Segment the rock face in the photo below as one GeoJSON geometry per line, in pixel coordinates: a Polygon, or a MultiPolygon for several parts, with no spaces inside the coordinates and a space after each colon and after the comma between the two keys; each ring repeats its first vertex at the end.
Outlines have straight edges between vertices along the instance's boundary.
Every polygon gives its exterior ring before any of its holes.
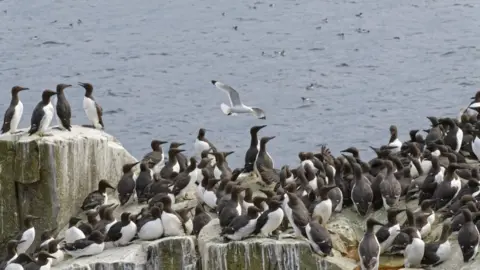
{"type": "Polygon", "coordinates": [[[116,139],[102,131],[78,126],[74,126],[71,132],[56,130],[51,130],[51,136],[40,137],[36,135],[30,136],[24,132],[14,135],[7,134],[0,136],[0,192],[6,196],[0,196],[0,243],[4,243],[17,231],[19,223],[27,213],[41,217],[35,224],[38,238],[43,230],[65,225],[72,214],[77,214],[85,196],[96,188],[100,179],[106,179],[114,185],[120,180],[122,164],[135,161],[134,157],[128,153],[116,139]]]}
{"type": "Polygon", "coordinates": [[[95,256],[76,259],[72,259],[65,261],[50,269],[77,270],[102,269],[104,270],[141,269],[153,270],[158,269],[179,269],[192,270],[199,269],[197,266],[197,254],[195,250],[195,239],[190,235],[185,237],[170,237],[150,242],[140,242],[124,247],[107,249],[99,255],[95,256]]]}

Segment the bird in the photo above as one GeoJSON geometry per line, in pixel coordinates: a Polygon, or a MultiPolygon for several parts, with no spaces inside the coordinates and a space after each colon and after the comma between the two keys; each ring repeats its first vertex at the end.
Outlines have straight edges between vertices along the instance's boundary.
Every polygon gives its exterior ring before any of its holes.
{"type": "Polygon", "coordinates": [[[250,113],[259,119],[265,120],[266,118],[265,112],[261,109],[256,107],[250,107],[245,105],[241,102],[240,97],[237,91],[231,87],[218,81],[212,80],[211,83],[221,90],[225,92],[229,97],[231,107],[222,102],[221,109],[224,114],[229,115],[235,115],[241,113],[250,113]]]}
{"type": "Polygon", "coordinates": [[[59,121],[59,127],[62,129],[66,130],[71,131],[71,108],[69,103],[66,98],[64,93],[64,89],[65,89],[72,86],[73,85],[65,84],[58,84],[56,88],[57,100],[56,106],[56,110],[59,121]]]}
{"type": "Polygon", "coordinates": [[[130,219],[130,212],[125,212],[121,214],[121,220],[117,222],[111,226],[107,233],[105,241],[113,242],[115,246],[124,246],[131,242],[135,236],[137,232],[137,227],[135,223],[130,219]]]}
{"type": "Polygon", "coordinates": [[[376,225],[381,226],[385,225],[381,223],[372,218],[369,218],[366,223],[366,231],[364,235],[359,244],[358,250],[358,254],[360,259],[360,266],[361,270],[378,270],[379,265],[380,261],[379,259],[381,251],[381,247],[373,230],[376,225]]]}
{"type": "Polygon", "coordinates": [[[103,113],[103,109],[102,108],[99,104],[94,98],[92,92],[93,94],[93,86],[89,83],[83,83],[79,82],[79,85],[83,87],[85,90],[85,94],[83,102],[83,107],[86,114],[89,120],[93,125],[94,128],[99,129],[104,129],[104,125],[102,117],[103,113]]]}
{"type": "Polygon", "coordinates": [[[44,134],[50,125],[54,115],[54,110],[53,106],[51,102],[51,97],[57,93],[48,89],[43,91],[42,95],[42,99],[37,105],[34,109],[31,119],[31,126],[28,132],[29,136],[39,132],[39,134],[44,134]]]}
{"type": "Polygon", "coordinates": [[[118,183],[117,188],[120,204],[121,205],[123,205],[127,203],[134,192],[135,188],[135,182],[133,178],[133,175],[132,168],[138,164],[140,162],[133,162],[135,163],[130,163],[123,165],[122,172],[123,170],[123,175],[118,183]]]}
{"type": "Polygon", "coordinates": [[[29,88],[18,86],[14,86],[11,90],[11,101],[9,106],[6,111],[4,116],[4,120],[1,131],[2,134],[9,132],[13,134],[17,133],[17,129],[22,117],[23,113],[23,104],[19,98],[19,92],[30,89],[29,88]]]}
{"type": "Polygon", "coordinates": [[[94,255],[101,253],[105,247],[104,239],[105,239],[104,235],[98,231],[93,231],[91,235],[87,238],[77,240],[73,243],[65,245],[65,252],[75,258],[94,255]]]}
{"type": "Polygon", "coordinates": [[[17,252],[18,254],[27,252],[27,251],[30,247],[34,241],[36,232],[34,227],[33,224],[33,220],[38,220],[41,218],[31,215],[26,215],[24,219],[24,225],[25,229],[16,236],[16,240],[20,241],[19,242],[17,246],[17,252]]]}
{"type": "Polygon", "coordinates": [[[115,188],[106,180],[102,179],[98,184],[98,189],[88,194],[85,198],[82,204],[81,209],[85,211],[96,208],[96,207],[100,205],[107,204],[108,200],[108,195],[107,197],[106,189],[109,188],[113,190],[115,190],[115,188]]]}
{"type": "Polygon", "coordinates": [[[198,134],[194,144],[194,146],[196,157],[201,158],[201,153],[206,150],[212,151],[213,152],[217,152],[217,148],[205,137],[206,131],[207,130],[203,128],[199,128],[198,134]]]}
{"type": "Polygon", "coordinates": [[[65,242],[68,243],[66,244],[75,242],[77,240],[85,238],[85,234],[77,227],[76,226],[77,223],[83,219],[76,217],[71,217],[69,221],[69,227],[65,232],[65,242]]]}

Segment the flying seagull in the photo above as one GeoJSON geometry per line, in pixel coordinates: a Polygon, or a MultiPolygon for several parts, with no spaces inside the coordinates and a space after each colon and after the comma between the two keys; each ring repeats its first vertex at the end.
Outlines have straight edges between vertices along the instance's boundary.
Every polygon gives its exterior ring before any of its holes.
{"type": "Polygon", "coordinates": [[[240,97],[237,91],[231,87],[218,81],[212,80],[212,84],[214,85],[219,89],[227,93],[230,101],[231,107],[222,102],[221,109],[225,115],[235,115],[241,113],[251,113],[259,119],[267,119],[263,110],[259,108],[251,107],[245,105],[241,102],[240,97]]]}

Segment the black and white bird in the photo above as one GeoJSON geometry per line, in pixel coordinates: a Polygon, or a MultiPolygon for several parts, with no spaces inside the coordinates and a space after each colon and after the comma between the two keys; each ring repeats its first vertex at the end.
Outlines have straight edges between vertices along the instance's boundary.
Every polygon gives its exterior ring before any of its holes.
{"type": "Polygon", "coordinates": [[[117,190],[120,203],[120,205],[125,205],[133,194],[135,190],[136,185],[133,176],[132,168],[138,164],[140,162],[136,162],[132,163],[124,164],[122,168],[123,174],[117,186],[117,190]]]}
{"type": "Polygon", "coordinates": [[[69,226],[67,230],[65,232],[65,242],[68,243],[72,243],[76,241],[77,240],[85,238],[85,235],[76,225],[80,220],[81,222],[81,218],[75,217],[71,217],[69,221],[69,226]]]}
{"type": "Polygon", "coordinates": [[[101,179],[98,185],[98,189],[92,192],[86,196],[82,204],[81,209],[85,211],[96,208],[98,206],[103,205],[108,203],[108,196],[106,190],[108,188],[115,190],[115,189],[107,180],[101,179]]]}
{"type": "Polygon", "coordinates": [[[236,115],[242,113],[248,113],[252,114],[259,119],[266,119],[265,113],[262,109],[255,107],[250,107],[245,105],[241,102],[240,97],[237,91],[231,87],[218,81],[213,80],[210,82],[219,89],[223,91],[228,95],[230,102],[230,107],[224,103],[221,104],[221,109],[224,114],[229,115],[236,115]]]}
{"type": "Polygon", "coordinates": [[[29,136],[37,133],[44,134],[49,127],[54,116],[55,110],[51,102],[51,97],[57,93],[51,90],[44,90],[42,94],[42,99],[37,105],[34,110],[32,114],[31,121],[31,126],[29,132],[29,136]]]}
{"type": "Polygon", "coordinates": [[[27,252],[27,251],[35,240],[35,235],[36,231],[32,221],[37,220],[41,218],[31,215],[26,215],[24,219],[24,225],[25,229],[18,234],[17,234],[16,238],[19,242],[17,246],[17,252],[18,254],[27,252]]]}
{"type": "Polygon", "coordinates": [[[104,250],[105,246],[104,239],[104,235],[98,231],[93,231],[91,235],[87,238],[77,240],[73,243],[65,245],[65,252],[75,258],[100,254],[104,250]]]}
{"type": "Polygon", "coordinates": [[[142,220],[142,222],[137,222],[138,237],[143,240],[154,240],[159,238],[163,235],[164,231],[161,216],[163,208],[163,204],[160,203],[159,206],[155,206],[150,209],[150,216],[142,220]]]}
{"type": "Polygon", "coordinates": [[[99,129],[104,129],[104,125],[102,117],[103,113],[103,109],[102,108],[96,100],[94,99],[93,94],[93,86],[89,83],[81,83],[80,81],[79,85],[82,86],[85,90],[85,94],[83,102],[83,107],[88,119],[92,123],[94,128],[99,129]]]}
{"type": "Polygon", "coordinates": [[[65,89],[72,86],[73,85],[62,84],[58,84],[56,88],[57,97],[56,108],[57,115],[60,129],[71,131],[71,116],[72,116],[71,112],[71,108],[69,102],[68,102],[64,93],[64,89],[65,89]]]}
{"type": "Polygon", "coordinates": [[[270,237],[272,233],[280,226],[284,218],[284,212],[282,208],[282,202],[275,200],[271,200],[268,205],[268,210],[265,211],[259,216],[257,220],[255,229],[252,234],[256,235],[258,234],[266,237],[270,237]]]}
{"type": "Polygon", "coordinates": [[[383,226],[383,224],[379,222],[372,218],[369,218],[366,223],[366,231],[364,235],[359,244],[358,251],[360,262],[360,268],[363,270],[378,270],[380,259],[379,261],[380,256],[381,248],[377,238],[375,235],[374,230],[374,225],[383,226]]]}
{"type": "Polygon", "coordinates": [[[472,214],[469,209],[462,209],[462,213],[464,217],[465,222],[459,231],[458,236],[458,243],[462,252],[463,256],[463,261],[468,262],[472,260],[477,256],[479,247],[480,235],[478,230],[475,224],[473,223],[472,214]]]}
{"type": "Polygon", "coordinates": [[[12,95],[10,104],[6,111],[4,116],[4,120],[1,131],[2,134],[9,132],[12,134],[17,133],[17,129],[22,117],[23,113],[23,104],[19,98],[19,92],[29,89],[24,87],[18,86],[14,86],[11,90],[11,95],[12,95]]]}
{"type": "Polygon", "coordinates": [[[330,234],[326,228],[322,225],[324,222],[321,216],[318,216],[316,220],[313,220],[308,223],[305,229],[308,241],[314,252],[322,256],[333,256],[332,249],[333,251],[333,245],[330,234]]]}
{"type": "Polygon", "coordinates": [[[129,212],[125,212],[121,214],[121,220],[117,222],[111,226],[107,233],[106,238],[106,242],[112,242],[116,246],[123,246],[128,244],[132,241],[135,236],[137,232],[137,227],[135,223],[131,221],[129,212]]]}
{"type": "Polygon", "coordinates": [[[217,152],[217,148],[205,137],[206,131],[207,130],[203,128],[199,128],[198,134],[194,144],[194,148],[196,157],[201,158],[201,155],[203,151],[210,151],[217,152]]]}

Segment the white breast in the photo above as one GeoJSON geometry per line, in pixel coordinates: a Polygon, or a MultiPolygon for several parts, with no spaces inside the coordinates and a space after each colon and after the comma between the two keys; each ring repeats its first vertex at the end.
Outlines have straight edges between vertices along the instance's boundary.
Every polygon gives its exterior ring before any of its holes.
{"type": "Polygon", "coordinates": [[[463,138],[463,132],[459,127],[458,130],[456,134],[457,144],[455,151],[458,152],[459,152],[460,149],[462,144],[463,138]]]}
{"type": "Polygon", "coordinates": [[[300,163],[302,164],[300,165],[305,166],[305,164],[309,164],[311,168],[312,168],[315,173],[319,170],[314,166],[314,165],[312,161],[308,159],[305,160],[300,163]]]}
{"type": "Polygon", "coordinates": [[[21,118],[23,114],[23,104],[20,100],[19,102],[15,107],[13,116],[10,123],[10,132],[12,132],[12,133],[17,131],[17,128],[21,120],[21,118]]]}
{"type": "Polygon", "coordinates": [[[321,215],[323,224],[326,224],[328,221],[332,213],[332,201],[329,199],[322,201],[315,206],[312,216],[314,217],[312,218],[316,218],[321,215]]]}
{"type": "Polygon", "coordinates": [[[7,261],[7,266],[9,264],[18,257],[18,254],[15,254],[11,259],[7,261]]]}
{"type": "Polygon", "coordinates": [[[217,198],[214,192],[212,191],[205,191],[203,198],[206,204],[211,208],[215,208],[217,206],[216,201],[217,203],[217,198]]]}
{"type": "Polygon", "coordinates": [[[195,152],[197,156],[197,157],[201,157],[201,153],[206,150],[210,149],[210,147],[208,143],[200,140],[197,138],[195,141],[194,146],[195,152]]]}
{"type": "Polygon", "coordinates": [[[13,264],[10,264],[6,266],[5,270],[24,270],[23,266],[19,264],[15,264],[17,263],[13,264]]]}
{"type": "Polygon", "coordinates": [[[130,222],[127,226],[122,227],[121,232],[122,235],[120,239],[116,241],[115,242],[116,245],[125,245],[132,241],[132,240],[135,236],[137,232],[137,227],[135,223],[131,221],[130,222]]]}
{"type": "Polygon", "coordinates": [[[159,238],[163,235],[164,231],[162,222],[160,218],[158,218],[149,222],[148,222],[141,227],[139,232],[138,233],[138,237],[143,240],[154,240],[159,238]]]}
{"type": "Polygon", "coordinates": [[[41,121],[40,120],[39,131],[41,132],[45,132],[49,127],[52,121],[54,114],[54,108],[51,102],[49,104],[43,107],[44,115],[41,121]]]}
{"type": "Polygon", "coordinates": [[[401,149],[402,143],[398,138],[393,141],[394,142],[389,143],[389,146],[394,146],[397,148],[393,148],[391,151],[391,152],[396,153],[400,151],[401,149]]]}
{"type": "Polygon", "coordinates": [[[178,162],[176,162],[172,168],[173,172],[179,173],[180,171],[180,166],[178,162]]]}
{"type": "Polygon", "coordinates": [[[85,238],[85,236],[83,232],[75,226],[68,228],[65,232],[65,239],[66,243],[73,243],[77,240],[85,238]]]}
{"type": "Polygon", "coordinates": [[[390,235],[389,236],[385,241],[380,244],[381,250],[382,253],[390,247],[397,236],[400,232],[400,226],[401,225],[397,224],[388,229],[390,235]]]}
{"type": "Polygon", "coordinates": [[[216,179],[220,179],[221,177],[221,173],[222,173],[218,167],[216,165],[214,168],[214,176],[216,179]]]}
{"type": "Polygon", "coordinates": [[[284,213],[282,209],[278,207],[278,209],[268,214],[268,218],[267,221],[261,229],[261,234],[265,236],[269,235],[280,226],[282,222],[284,217],[284,213]]]}
{"type": "Polygon", "coordinates": [[[24,240],[25,242],[18,244],[17,248],[17,252],[18,254],[23,253],[25,253],[27,250],[32,244],[35,238],[35,231],[34,227],[27,229],[23,234],[21,240],[24,240]]]}
{"type": "Polygon", "coordinates": [[[52,266],[56,265],[63,261],[64,259],[64,253],[63,251],[59,249],[60,250],[56,250],[58,251],[52,254],[51,255],[57,259],[53,259],[52,264],[52,266]]]}
{"type": "Polygon", "coordinates": [[[192,219],[189,219],[186,223],[185,221],[184,227],[185,225],[186,233],[187,235],[191,235],[193,231],[193,223],[192,219]]]}
{"type": "Polygon", "coordinates": [[[405,261],[405,267],[419,267],[424,254],[424,248],[425,244],[422,239],[414,238],[411,244],[407,245],[407,246],[404,253],[405,261]]]}
{"type": "Polygon", "coordinates": [[[315,177],[314,179],[309,181],[309,184],[311,188],[315,191],[319,188],[318,187],[317,178],[315,177]]]}
{"type": "Polygon", "coordinates": [[[161,169],[163,168],[165,164],[164,159],[164,155],[162,152],[162,157],[161,161],[154,165],[154,167],[152,169],[154,174],[156,173],[160,173],[161,169]]]}
{"type": "Polygon", "coordinates": [[[83,107],[89,121],[93,124],[96,129],[101,128],[101,126],[99,122],[99,118],[97,112],[95,101],[89,98],[85,97],[84,98],[83,103],[83,107]]]}
{"type": "Polygon", "coordinates": [[[197,200],[201,203],[205,202],[204,201],[204,196],[205,188],[200,185],[199,184],[196,188],[195,197],[196,195],[197,200]]]}
{"type": "Polygon", "coordinates": [[[477,160],[480,160],[480,139],[476,136],[472,143],[472,150],[475,155],[477,158],[477,160]]]}
{"type": "Polygon", "coordinates": [[[440,171],[436,174],[434,178],[436,183],[438,184],[442,182],[443,182],[444,175],[445,169],[444,167],[440,167],[440,171]]]}
{"type": "Polygon", "coordinates": [[[252,234],[255,229],[257,220],[255,219],[251,219],[247,224],[247,225],[241,228],[232,235],[224,235],[228,238],[232,240],[237,241],[244,239],[246,237],[247,237],[252,234]]]}
{"type": "Polygon", "coordinates": [[[77,258],[78,257],[89,256],[99,254],[104,250],[105,245],[103,242],[100,244],[95,244],[97,243],[92,244],[85,248],[72,251],[65,251],[73,257],[77,258]]]}
{"type": "Polygon", "coordinates": [[[106,231],[107,233],[110,229],[117,221],[115,218],[113,221],[105,226],[106,231]]]}
{"type": "Polygon", "coordinates": [[[439,245],[438,249],[437,249],[436,253],[440,260],[440,262],[443,262],[449,259],[451,255],[451,245],[449,241],[448,240],[444,243],[439,245]]]}
{"type": "Polygon", "coordinates": [[[185,233],[182,226],[182,223],[176,215],[170,213],[164,212],[163,212],[161,216],[162,223],[164,228],[164,235],[167,236],[181,236],[185,235],[185,233]]]}

